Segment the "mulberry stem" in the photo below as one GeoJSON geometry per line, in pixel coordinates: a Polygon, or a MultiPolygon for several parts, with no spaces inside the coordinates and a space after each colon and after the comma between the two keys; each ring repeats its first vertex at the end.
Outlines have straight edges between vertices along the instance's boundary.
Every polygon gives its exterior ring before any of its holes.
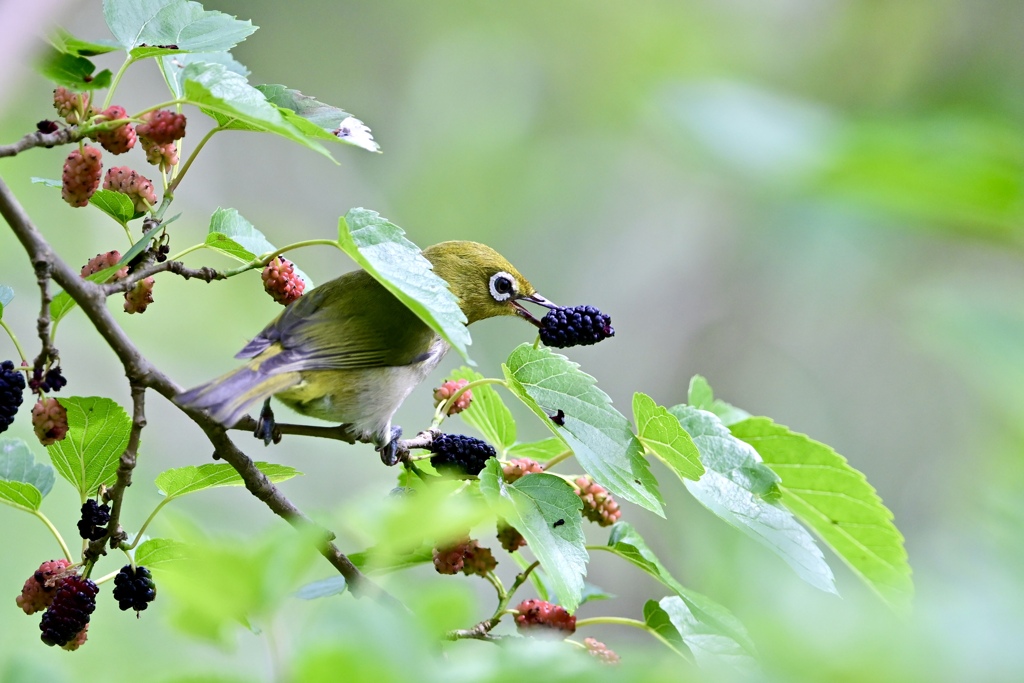
{"type": "Polygon", "coordinates": [[[0,325],[7,333],[15,347],[22,361],[27,363],[27,359],[14,331],[0,318],[0,325]]]}
{"type": "Polygon", "coordinates": [[[45,514],[38,510],[31,510],[30,512],[43,522],[52,533],[59,544],[68,562],[73,563],[71,552],[63,538],[59,532],[45,514]]]}

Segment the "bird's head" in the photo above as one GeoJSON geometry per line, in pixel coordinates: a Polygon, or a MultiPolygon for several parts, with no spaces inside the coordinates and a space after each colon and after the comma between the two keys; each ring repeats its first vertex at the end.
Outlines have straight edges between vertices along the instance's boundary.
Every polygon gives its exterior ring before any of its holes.
{"type": "Polygon", "coordinates": [[[555,308],[554,304],[538,294],[530,282],[502,256],[490,247],[479,243],[467,241],[448,241],[431,246],[424,250],[424,256],[432,263],[435,273],[448,283],[469,323],[496,316],[509,315],[519,316],[538,326],[540,322],[519,302],[529,301],[548,308],[555,308]]]}

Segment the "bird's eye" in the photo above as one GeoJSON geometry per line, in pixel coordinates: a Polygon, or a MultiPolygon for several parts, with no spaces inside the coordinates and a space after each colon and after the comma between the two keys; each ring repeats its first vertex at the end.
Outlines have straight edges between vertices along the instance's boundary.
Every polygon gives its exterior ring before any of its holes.
{"type": "Polygon", "coordinates": [[[491,276],[489,283],[490,294],[497,302],[503,302],[511,298],[516,291],[516,281],[510,274],[502,271],[491,276]]]}

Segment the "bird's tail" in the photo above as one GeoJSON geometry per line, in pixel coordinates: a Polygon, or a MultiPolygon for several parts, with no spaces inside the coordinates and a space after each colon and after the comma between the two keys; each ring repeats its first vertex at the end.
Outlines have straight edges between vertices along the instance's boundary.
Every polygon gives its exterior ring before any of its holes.
{"type": "Polygon", "coordinates": [[[271,374],[261,372],[258,359],[254,360],[222,376],[177,395],[174,399],[175,403],[183,407],[206,410],[211,418],[227,427],[233,426],[255,405],[264,401],[272,395],[297,385],[301,380],[299,372],[287,372],[271,374]]]}

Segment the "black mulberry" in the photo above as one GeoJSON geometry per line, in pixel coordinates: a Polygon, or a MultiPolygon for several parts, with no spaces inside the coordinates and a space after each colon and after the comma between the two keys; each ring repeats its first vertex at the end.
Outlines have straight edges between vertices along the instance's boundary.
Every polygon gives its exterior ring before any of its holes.
{"type": "Polygon", "coordinates": [[[114,578],[115,587],[113,591],[113,597],[118,601],[120,610],[133,609],[137,612],[144,611],[156,596],[155,584],[148,569],[142,566],[138,566],[133,570],[132,565],[125,565],[114,578]]]}
{"type": "Polygon", "coordinates": [[[91,613],[95,610],[95,599],[99,589],[94,582],[89,579],[75,575],[67,577],[58,588],[50,605],[44,613],[40,623],[41,639],[45,644],[63,646],[75,639],[89,622],[91,613]]]}
{"type": "Polygon", "coordinates": [[[482,440],[460,434],[437,434],[428,449],[435,454],[430,460],[432,465],[440,472],[446,471],[460,474],[477,475],[483,470],[487,459],[496,457],[496,452],[494,448],[482,440]]]}
{"type": "Polygon", "coordinates": [[[591,306],[579,306],[571,308],[553,308],[542,318],[539,331],[541,340],[546,346],[560,348],[595,344],[608,337],[614,336],[614,329],[610,323],[610,317],[591,306]]]}
{"type": "Polygon", "coordinates": [[[16,369],[13,361],[7,360],[0,363],[0,432],[5,431],[13,422],[16,413],[23,401],[23,393],[26,385],[25,376],[21,371],[16,369]]]}
{"type": "Polygon", "coordinates": [[[80,535],[83,539],[93,540],[97,540],[103,537],[107,532],[105,525],[109,522],[110,518],[109,505],[105,504],[101,506],[93,499],[89,499],[82,505],[81,512],[81,518],[78,523],[78,527],[80,535]]]}

